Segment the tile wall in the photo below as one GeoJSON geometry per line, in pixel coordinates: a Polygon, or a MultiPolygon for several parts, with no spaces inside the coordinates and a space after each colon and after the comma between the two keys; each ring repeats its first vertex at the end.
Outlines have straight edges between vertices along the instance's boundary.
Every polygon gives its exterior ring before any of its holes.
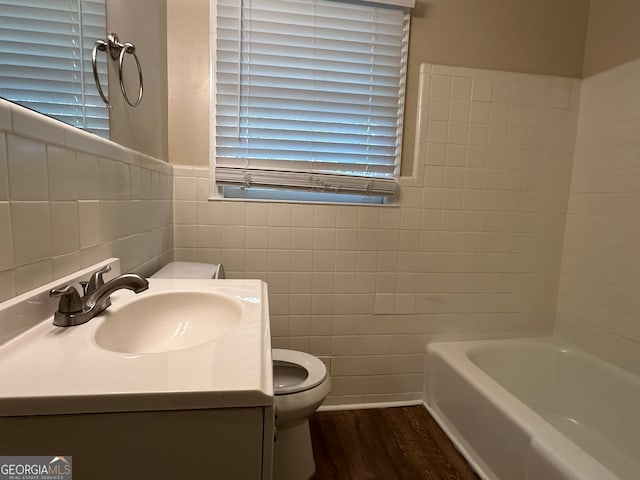
{"type": "Polygon", "coordinates": [[[572,79],[430,65],[422,65],[415,177],[403,178],[399,205],[386,207],[214,201],[207,201],[209,191],[208,168],[174,167],[174,240],[176,260],[222,262],[229,277],[263,278],[269,285],[274,346],[303,350],[323,357],[330,365],[334,388],[327,403],[352,403],[422,399],[423,351],[428,339],[537,335],[552,333],[579,100],[579,81],[572,79]]]}
{"type": "Polygon", "coordinates": [[[123,271],[153,271],[172,258],[172,168],[166,164],[0,99],[0,302],[109,257],[121,257],[123,271]]]}
{"type": "Polygon", "coordinates": [[[640,220],[640,60],[636,60],[583,80],[574,166],[566,228],[555,333],[640,375],[640,220]]]}

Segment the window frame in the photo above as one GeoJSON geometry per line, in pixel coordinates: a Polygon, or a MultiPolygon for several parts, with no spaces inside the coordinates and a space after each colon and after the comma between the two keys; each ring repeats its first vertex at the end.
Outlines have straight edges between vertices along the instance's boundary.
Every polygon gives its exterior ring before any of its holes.
{"type": "MultiPolygon", "coordinates": [[[[397,120],[398,126],[396,137],[396,144],[397,152],[394,167],[395,194],[386,196],[369,196],[361,194],[334,193],[300,189],[295,189],[262,188],[258,186],[251,187],[245,191],[269,190],[270,194],[260,195],[245,194],[227,195],[224,190],[245,190],[240,186],[220,185],[216,183],[216,112],[216,63],[215,59],[217,35],[217,0],[210,0],[210,24],[209,35],[210,55],[210,107],[209,111],[210,119],[210,158],[209,167],[210,173],[209,200],[264,202],[307,203],[347,204],[356,205],[398,205],[399,191],[401,183],[401,162],[404,127],[409,42],[411,9],[416,3],[412,0],[380,0],[373,2],[364,2],[374,7],[392,5],[399,8],[405,14],[403,29],[403,53],[404,57],[401,62],[400,83],[398,99],[399,104],[397,120]]],[[[348,4],[350,0],[338,0],[348,4]]]]}

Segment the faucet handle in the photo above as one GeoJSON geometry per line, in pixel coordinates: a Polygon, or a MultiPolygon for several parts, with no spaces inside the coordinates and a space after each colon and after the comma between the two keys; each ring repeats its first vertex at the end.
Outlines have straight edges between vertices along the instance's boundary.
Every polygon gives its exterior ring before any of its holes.
{"type": "Polygon", "coordinates": [[[103,274],[107,273],[111,271],[111,265],[106,265],[106,266],[95,272],[91,277],[89,281],[88,286],[85,293],[91,293],[96,290],[104,284],[103,274]]]}
{"type": "Polygon", "coordinates": [[[52,289],[49,293],[50,297],[60,297],[58,312],[63,313],[77,313],[82,311],[83,305],[79,294],[75,287],[71,285],[67,285],[58,289],[52,289]]]}

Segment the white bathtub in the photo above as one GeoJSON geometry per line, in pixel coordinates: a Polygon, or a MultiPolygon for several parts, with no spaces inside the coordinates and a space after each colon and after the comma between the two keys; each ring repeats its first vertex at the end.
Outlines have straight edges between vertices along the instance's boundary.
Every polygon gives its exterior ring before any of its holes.
{"type": "Polygon", "coordinates": [[[483,477],[490,479],[513,480],[554,480],[558,479],[587,480],[640,479],[640,378],[582,351],[564,346],[555,339],[519,339],[438,343],[429,345],[427,349],[427,407],[483,477]]]}

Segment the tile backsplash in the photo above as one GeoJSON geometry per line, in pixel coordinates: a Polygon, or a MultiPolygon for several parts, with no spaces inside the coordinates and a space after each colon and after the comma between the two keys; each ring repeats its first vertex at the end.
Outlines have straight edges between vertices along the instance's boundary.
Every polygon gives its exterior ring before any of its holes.
{"type": "Polygon", "coordinates": [[[208,168],[174,167],[174,243],[176,260],[223,263],[229,277],[263,278],[269,284],[273,346],[304,350],[330,360],[333,388],[329,403],[413,400],[422,398],[423,351],[429,339],[541,335],[552,333],[577,120],[580,82],[574,79],[431,65],[422,65],[415,177],[402,179],[399,205],[389,207],[209,201],[208,168]]]}
{"type": "Polygon", "coordinates": [[[640,59],[583,80],[575,157],[566,228],[555,333],[585,348],[640,375],[640,230],[640,59]]]}
{"type": "Polygon", "coordinates": [[[121,257],[123,271],[151,272],[172,259],[172,170],[170,165],[120,146],[0,99],[0,302],[109,257],[121,257]]]}

